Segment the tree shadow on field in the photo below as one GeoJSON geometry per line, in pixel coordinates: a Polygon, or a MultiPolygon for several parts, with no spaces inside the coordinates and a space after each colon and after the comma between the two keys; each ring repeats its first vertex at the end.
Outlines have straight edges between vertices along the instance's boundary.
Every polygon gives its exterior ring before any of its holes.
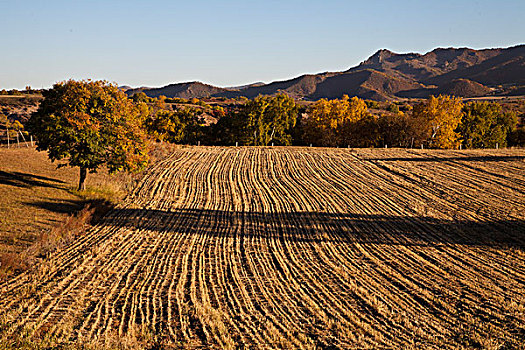
{"type": "Polygon", "coordinates": [[[88,199],[70,200],[64,199],[57,201],[57,200],[28,202],[24,203],[26,205],[61,214],[76,214],[84,210],[90,210],[92,211],[90,215],[89,223],[93,224],[98,222],[104,215],[114,208],[114,204],[103,198],[97,198],[93,199],[88,199]]]}
{"type": "Polygon", "coordinates": [[[447,162],[454,161],[487,162],[506,162],[525,161],[525,156],[494,156],[488,155],[486,156],[465,156],[443,157],[439,156],[433,157],[396,157],[374,158],[365,158],[365,160],[372,161],[392,161],[415,162],[447,162]]]}
{"type": "Polygon", "coordinates": [[[525,220],[463,221],[454,221],[442,220],[426,217],[414,217],[316,212],[280,212],[274,213],[252,212],[234,212],[217,210],[179,209],[171,211],[144,209],[118,209],[110,212],[99,221],[99,225],[182,234],[204,235],[210,237],[226,237],[272,239],[287,241],[320,243],[325,242],[385,244],[390,245],[420,245],[453,244],[475,246],[510,247],[525,248],[525,220]]]}
{"type": "Polygon", "coordinates": [[[68,200],[62,199],[64,200],[50,201],[43,201],[27,202],[23,204],[25,204],[34,207],[57,213],[64,214],[71,214],[77,212],[83,208],[89,202],[85,200],[68,200]]]}
{"type": "Polygon", "coordinates": [[[32,174],[17,172],[10,172],[0,171],[0,184],[17,187],[24,188],[42,187],[59,188],[63,188],[58,184],[64,184],[64,182],[60,180],[42,176],[32,174]]]}

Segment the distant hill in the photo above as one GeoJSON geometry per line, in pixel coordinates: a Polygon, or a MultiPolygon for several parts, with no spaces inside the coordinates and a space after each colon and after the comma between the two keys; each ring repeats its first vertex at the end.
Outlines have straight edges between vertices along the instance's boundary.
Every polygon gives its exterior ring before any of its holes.
{"type": "Polygon", "coordinates": [[[202,98],[213,96],[219,94],[228,90],[228,89],[217,87],[199,82],[190,82],[186,83],[182,83],[172,84],[158,88],[147,88],[129,89],[124,92],[131,96],[138,92],[143,92],[150,97],[157,97],[163,95],[167,97],[175,97],[188,99],[193,97],[202,98]]]}
{"type": "Polygon", "coordinates": [[[482,84],[491,86],[504,85],[525,85],[525,45],[519,46],[507,49],[498,49],[498,54],[491,57],[477,64],[463,67],[429,79],[427,82],[431,84],[442,84],[450,81],[454,79],[463,78],[478,82],[482,84]]]}
{"type": "Polygon", "coordinates": [[[253,83],[245,85],[231,87],[227,87],[224,89],[231,90],[239,90],[246,89],[252,87],[256,87],[265,85],[265,83],[263,82],[255,82],[257,83],[253,83]]]}
{"type": "Polygon", "coordinates": [[[472,81],[467,79],[457,79],[447,83],[443,84],[433,91],[434,94],[442,94],[458,96],[465,97],[471,97],[484,96],[491,93],[493,90],[477,82],[472,81]]]}
{"type": "Polygon", "coordinates": [[[399,98],[417,98],[426,97],[432,94],[450,94],[460,97],[472,97],[494,95],[510,95],[523,92],[525,81],[525,44],[509,48],[477,50],[466,48],[437,48],[425,54],[413,53],[398,54],[385,49],[381,49],[357,66],[342,72],[330,72],[303,75],[297,78],[269,83],[256,83],[238,87],[222,88],[197,82],[172,84],[159,88],[148,88],[130,89],[125,92],[130,95],[142,91],[152,97],[161,96],[186,98],[221,97],[235,97],[242,96],[253,98],[260,94],[271,95],[283,92],[297,99],[314,100],[322,98],[339,98],[346,94],[374,100],[389,100],[399,98]]]}

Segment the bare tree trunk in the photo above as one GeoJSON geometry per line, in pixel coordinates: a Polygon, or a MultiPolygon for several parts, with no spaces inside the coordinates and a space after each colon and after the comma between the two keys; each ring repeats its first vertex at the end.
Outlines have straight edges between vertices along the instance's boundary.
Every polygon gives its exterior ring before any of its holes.
{"type": "Polygon", "coordinates": [[[27,141],[25,138],[25,137],[22,132],[22,131],[19,130],[19,132],[23,139],[25,143],[27,148],[29,148],[27,141]]]}
{"type": "Polygon", "coordinates": [[[275,131],[275,125],[272,130],[272,134],[271,132],[269,143],[271,140],[272,142],[274,137],[275,131]]]}
{"type": "Polygon", "coordinates": [[[85,189],[85,180],[87,176],[87,169],[81,167],[80,170],[80,175],[79,182],[78,191],[84,191],[85,189]]]}

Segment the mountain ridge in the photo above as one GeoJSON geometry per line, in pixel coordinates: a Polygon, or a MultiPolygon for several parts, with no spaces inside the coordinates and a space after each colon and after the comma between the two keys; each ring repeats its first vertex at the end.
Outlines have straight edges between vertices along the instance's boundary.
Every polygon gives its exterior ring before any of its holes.
{"type": "Polygon", "coordinates": [[[339,98],[346,95],[376,100],[390,100],[402,98],[417,98],[426,97],[431,94],[448,93],[461,97],[478,97],[509,94],[513,91],[522,91],[525,86],[525,43],[507,48],[493,48],[477,50],[465,47],[457,48],[436,48],[426,53],[396,53],[387,49],[380,49],[356,66],[344,71],[302,75],[291,79],[276,81],[265,84],[260,82],[236,87],[223,88],[200,82],[189,82],[170,84],[163,87],[129,89],[125,91],[129,96],[141,91],[152,98],[160,96],[186,98],[226,97],[231,98],[243,96],[251,98],[261,95],[272,95],[283,92],[297,99],[312,100],[323,98],[339,98]]]}

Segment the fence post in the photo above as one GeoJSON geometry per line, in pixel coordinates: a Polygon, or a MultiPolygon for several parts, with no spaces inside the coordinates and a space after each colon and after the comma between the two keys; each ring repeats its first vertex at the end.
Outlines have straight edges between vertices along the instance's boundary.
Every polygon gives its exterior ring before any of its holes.
{"type": "Polygon", "coordinates": [[[499,143],[496,143],[496,149],[499,149],[499,143]]]}
{"type": "Polygon", "coordinates": [[[200,146],[200,141],[198,141],[198,146],[200,146]]]}
{"type": "Polygon", "coordinates": [[[33,138],[32,135],[30,135],[31,145],[32,148],[34,146],[33,142],[33,138]]]}
{"type": "Polygon", "coordinates": [[[236,142],[236,147],[238,147],[238,142],[236,142]]]}

